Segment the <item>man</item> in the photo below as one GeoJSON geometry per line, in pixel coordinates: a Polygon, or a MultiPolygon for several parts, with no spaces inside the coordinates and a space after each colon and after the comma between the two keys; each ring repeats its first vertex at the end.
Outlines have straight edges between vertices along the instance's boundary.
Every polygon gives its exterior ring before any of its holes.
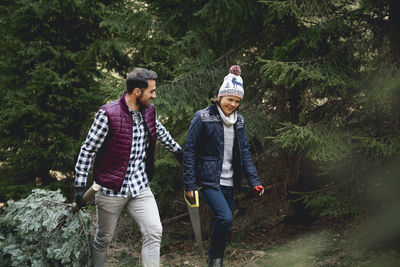
{"type": "Polygon", "coordinates": [[[149,102],[156,97],[156,85],[157,73],[143,68],[135,68],[126,78],[126,89],[121,98],[101,107],[95,116],[94,122],[81,148],[75,169],[76,173],[75,182],[75,198],[78,206],[84,206],[82,198],[92,160],[96,154],[93,166],[94,179],[101,187],[95,198],[97,213],[97,229],[93,244],[93,266],[104,266],[108,246],[112,239],[118,218],[125,207],[138,225],[142,234],[142,261],[144,266],[159,266],[161,235],[162,237],[162,227],[156,202],[149,185],[153,176],[155,145],[157,139],[169,150],[174,153],[178,160],[182,163],[182,150],[161,123],[157,119],[154,105],[149,102]]]}

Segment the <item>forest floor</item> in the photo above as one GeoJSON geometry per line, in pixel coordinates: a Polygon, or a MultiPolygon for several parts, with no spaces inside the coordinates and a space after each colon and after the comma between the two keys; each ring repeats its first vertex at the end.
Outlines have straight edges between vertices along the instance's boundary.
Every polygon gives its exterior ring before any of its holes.
{"type": "MultiPolygon", "coordinates": [[[[367,247],[362,244],[369,233],[363,229],[359,219],[355,218],[333,218],[310,221],[303,224],[294,218],[290,203],[283,197],[275,195],[267,195],[261,199],[242,198],[235,213],[230,240],[226,249],[224,261],[224,266],[236,267],[243,266],[251,267],[258,266],[294,266],[298,267],[323,266],[400,266],[400,253],[399,248],[392,245],[367,247]]],[[[163,240],[161,246],[161,266],[176,266],[199,267],[206,266],[206,259],[199,257],[189,217],[184,217],[176,221],[163,224],[163,240]]],[[[123,214],[118,224],[114,238],[110,248],[106,266],[111,267],[134,266],[140,266],[140,235],[136,226],[127,214],[123,214]]],[[[203,235],[203,247],[207,251],[209,239],[203,235]]],[[[181,210],[183,205],[178,206],[181,210]]]]}

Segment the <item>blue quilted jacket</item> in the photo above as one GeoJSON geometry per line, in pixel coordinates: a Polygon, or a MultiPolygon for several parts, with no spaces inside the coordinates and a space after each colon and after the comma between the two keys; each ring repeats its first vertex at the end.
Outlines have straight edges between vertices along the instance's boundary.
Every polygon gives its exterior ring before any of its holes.
{"type": "MultiPolygon", "coordinates": [[[[184,148],[184,154],[183,165],[184,169],[183,176],[183,182],[185,191],[190,191],[195,190],[199,187],[218,187],[222,168],[224,152],[224,133],[223,124],[216,105],[214,104],[202,110],[197,111],[192,121],[186,138],[186,142],[184,148]]],[[[234,171],[233,179],[235,189],[240,191],[242,180],[242,174],[246,174],[249,184],[253,187],[257,185],[262,185],[253,162],[246,135],[244,119],[242,115],[238,114],[237,121],[234,126],[235,134],[232,164],[234,171]]]]}

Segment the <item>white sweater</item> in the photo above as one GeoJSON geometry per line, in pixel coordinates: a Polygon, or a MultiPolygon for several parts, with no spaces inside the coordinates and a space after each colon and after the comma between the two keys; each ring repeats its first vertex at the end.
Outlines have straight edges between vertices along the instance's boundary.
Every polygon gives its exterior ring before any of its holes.
{"type": "Polygon", "coordinates": [[[234,134],[234,123],[236,123],[237,117],[236,111],[234,112],[227,118],[218,105],[217,107],[223,122],[224,132],[224,155],[221,175],[220,178],[220,185],[227,186],[233,186],[233,171],[232,160],[233,156],[234,134]]]}

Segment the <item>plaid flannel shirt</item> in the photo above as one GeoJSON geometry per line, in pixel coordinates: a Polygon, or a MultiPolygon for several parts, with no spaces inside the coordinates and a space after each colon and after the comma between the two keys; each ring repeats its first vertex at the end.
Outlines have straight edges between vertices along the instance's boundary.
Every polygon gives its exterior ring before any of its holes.
{"type": "MultiPolygon", "coordinates": [[[[144,121],[140,112],[130,110],[133,118],[133,134],[132,139],[131,154],[128,166],[122,186],[119,192],[114,191],[105,187],[99,188],[102,192],[110,196],[127,197],[129,190],[133,198],[138,195],[142,189],[148,187],[149,183],[145,168],[146,149],[150,144],[148,131],[146,131],[144,121]]],[[[87,177],[90,169],[93,158],[96,153],[102,145],[108,133],[108,120],[104,110],[100,110],[96,113],[94,121],[89,131],[88,135],[81,148],[80,153],[75,168],[75,186],[86,186],[87,177]]],[[[181,147],[174,140],[162,124],[156,118],[156,128],[157,140],[163,144],[169,151],[174,152],[181,150],[181,147]]]]}

